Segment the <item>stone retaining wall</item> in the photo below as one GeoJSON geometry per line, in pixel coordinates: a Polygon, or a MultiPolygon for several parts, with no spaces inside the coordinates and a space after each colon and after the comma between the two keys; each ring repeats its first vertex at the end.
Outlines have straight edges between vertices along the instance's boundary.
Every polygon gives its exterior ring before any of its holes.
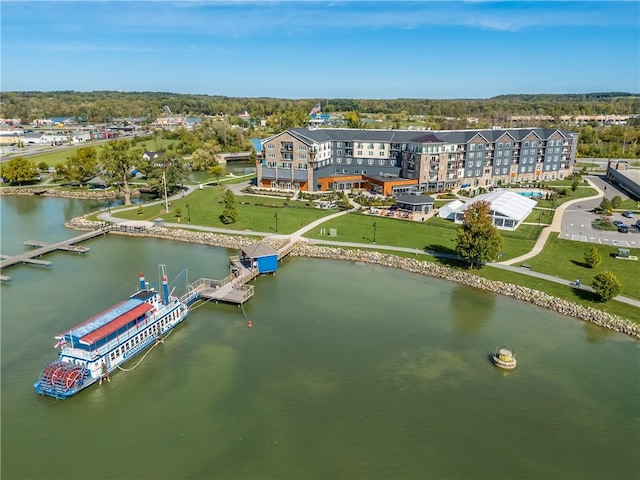
{"type": "MultiPolygon", "coordinates": [[[[499,294],[509,296],[566,315],[590,322],[602,327],[640,339],[640,325],[618,316],[551,296],[543,292],[513,284],[490,280],[462,271],[434,263],[372,251],[313,246],[300,241],[289,254],[293,256],[359,262],[397,268],[410,272],[455,282],[499,294]]],[[[112,232],[117,234],[158,238],[195,243],[233,249],[238,249],[255,243],[257,239],[204,232],[199,232],[159,227],[154,227],[143,233],[134,233],[112,232]]],[[[92,230],[103,224],[80,217],[67,222],[66,227],[81,230],[92,230]]],[[[261,239],[277,250],[285,244],[287,240],[261,239]]]]}
{"type": "Polygon", "coordinates": [[[70,191],[62,190],[55,188],[48,188],[44,187],[6,187],[0,188],[0,195],[41,196],[57,197],[79,199],[111,199],[118,198],[122,196],[121,192],[111,191],[104,191],[86,190],[70,191]]]}

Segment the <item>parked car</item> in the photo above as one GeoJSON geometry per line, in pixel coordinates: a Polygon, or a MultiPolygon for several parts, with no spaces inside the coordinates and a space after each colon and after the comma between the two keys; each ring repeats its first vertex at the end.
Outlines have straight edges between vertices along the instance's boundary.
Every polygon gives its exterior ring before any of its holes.
{"type": "Polygon", "coordinates": [[[623,213],[622,214],[622,215],[628,218],[633,218],[634,216],[634,212],[632,211],[627,211],[623,213]]]}
{"type": "Polygon", "coordinates": [[[624,225],[624,222],[618,220],[614,220],[612,223],[614,226],[619,227],[624,225]]]}
{"type": "Polygon", "coordinates": [[[629,227],[623,224],[618,226],[618,232],[623,233],[629,233],[629,227]]]}

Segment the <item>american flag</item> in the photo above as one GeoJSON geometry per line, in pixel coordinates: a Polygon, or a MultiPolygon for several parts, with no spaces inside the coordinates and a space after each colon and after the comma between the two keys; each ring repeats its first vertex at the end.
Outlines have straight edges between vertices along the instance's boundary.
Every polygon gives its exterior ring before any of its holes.
{"type": "Polygon", "coordinates": [[[320,112],[321,110],[321,105],[319,102],[317,105],[313,107],[309,113],[309,115],[312,115],[320,112]]]}

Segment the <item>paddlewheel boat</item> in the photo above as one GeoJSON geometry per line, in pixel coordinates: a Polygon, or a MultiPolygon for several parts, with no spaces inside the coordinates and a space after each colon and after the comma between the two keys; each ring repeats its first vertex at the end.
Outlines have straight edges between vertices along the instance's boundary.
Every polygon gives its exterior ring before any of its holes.
{"type": "Polygon", "coordinates": [[[109,373],[164,338],[170,331],[188,316],[188,305],[181,299],[170,295],[164,265],[161,265],[163,295],[149,286],[145,281],[144,275],[140,274],[140,289],[128,299],[121,302],[65,332],[55,336],[57,342],[54,348],[60,348],[58,358],[46,364],[34,385],[35,391],[40,394],[62,399],[66,399],[98,381],[109,378],[109,373]]]}
{"type": "Polygon", "coordinates": [[[516,367],[517,363],[515,356],[515,350],[509,347],[505,346],[499,346],[492,357],[493,363],[497,366],[504,369],[513,369],[516,367]]]}

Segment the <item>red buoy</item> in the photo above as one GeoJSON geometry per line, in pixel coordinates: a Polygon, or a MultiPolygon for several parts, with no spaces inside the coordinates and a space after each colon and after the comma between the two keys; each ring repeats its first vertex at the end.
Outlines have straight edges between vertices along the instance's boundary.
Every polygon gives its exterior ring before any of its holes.
{"type": "Polygon", "coordinates": [[[253,324],[251,321],[248,321],[247,323],[247,327],[250,328],[252,328],[253,324]]]}

